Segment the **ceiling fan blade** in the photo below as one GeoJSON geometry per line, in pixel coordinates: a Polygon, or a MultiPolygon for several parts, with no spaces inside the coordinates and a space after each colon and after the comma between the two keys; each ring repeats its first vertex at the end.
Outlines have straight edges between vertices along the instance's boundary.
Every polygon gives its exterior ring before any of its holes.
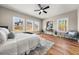
{"type": "Polygon", "coordinates": [[[39,12],[39,16],[41,13],[42,12],[39,12]]]}
{"type": "Polygon", "coordinates": [[[48,12],[44,11],[42,12],[46,13],[48,12]]]}
{"type": "Polygon", "coordinates": [[[33,10],[36,11],[41,11],[39,10],[33,10]]]}
{"type": "Polygon", "coordinates": [[[48,6],[44,8],[42,9],[48,9],[50,7],[48,6]]]}
{"type": "Polygon", "coordinates": [[[41,4],[38,4],[39,8],[42,9],[41,4]]]}

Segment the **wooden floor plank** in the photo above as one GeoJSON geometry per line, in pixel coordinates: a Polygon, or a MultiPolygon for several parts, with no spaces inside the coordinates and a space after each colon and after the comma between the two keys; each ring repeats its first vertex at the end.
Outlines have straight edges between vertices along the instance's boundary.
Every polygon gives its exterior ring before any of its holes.
{"type": "Polygon", "coordinates": [[[48,53],[46,54],[51,55],[79,55],[79,43],[76,41],[71,39],[61,38],[56,36],[45,34],[40,34],[40,37],[47,39],[45,40],[49,40],[56,43],[55,44],[55,45],[51,47],[53,48],[49,49],[48,53]]]}

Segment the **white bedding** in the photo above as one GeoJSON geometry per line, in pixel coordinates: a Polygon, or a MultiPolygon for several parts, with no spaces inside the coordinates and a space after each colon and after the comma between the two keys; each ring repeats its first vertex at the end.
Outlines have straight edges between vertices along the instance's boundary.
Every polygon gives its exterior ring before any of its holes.
{"type": "Polygon", "coordinates": [[[30,51],[30,50],[35,49],[40,43],[40,39],[38,35],[34,34],[20,33],[15,33],[15,39],[7,39],[9,40],[4,43],[5,44],[0,44],[0,54],[6,54],[4,55],[9,54],[15,54],[13,55],[17,54],[20,54],[26,51],[27,55],[30,51]]]}

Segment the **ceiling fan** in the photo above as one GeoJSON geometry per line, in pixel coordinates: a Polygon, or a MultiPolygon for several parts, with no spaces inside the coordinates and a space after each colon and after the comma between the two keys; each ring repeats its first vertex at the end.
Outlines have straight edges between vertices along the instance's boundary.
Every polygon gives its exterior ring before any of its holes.
{"type": "Polygon", "coordinates": [[[33,11],[39,11],[39,16],[42,12],[46,13],[48,12],[44,10],[49,8],[49,6],[43,7],[42,8],[41,4],[38,4],[38,7],[41,9],[35,10],[33,11]]]}

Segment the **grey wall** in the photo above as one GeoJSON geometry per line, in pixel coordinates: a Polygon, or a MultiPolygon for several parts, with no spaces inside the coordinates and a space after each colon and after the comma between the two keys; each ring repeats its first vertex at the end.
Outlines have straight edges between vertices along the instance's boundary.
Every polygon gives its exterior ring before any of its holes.
{"type": "Polygon", "coordinates": [[[14,11],[0,6],[0,26],[8,26],[11,31],[12,29],[12,20],[13,16],[17,16],[27,20],[29,17],[32,21],[32,19],[36,21],[39,21],[40,23],[40,31],[42,28],[41,29],[42,24],[41,26],[41,20],[37,18],[26,15],[19,12],[14,11]]]}
{"type": "Polygon", "coordinates": [[[78,11],[77,16],[78,14],[78,21],[77,22],[78,26],[77,27],[79,33],[79,9],[76,11],[78,11]]]}
{"type": "MultiPolygon", "coordinates": [[[[48,19],[43,20],[43,30],[45,30],[46,26],[46,22],[50,20],[53,21],[57,21],[58,19],[67,18],[68,18],[68,31],[73,30],[77,30],[77,10],[76,10],[69,12],[59,15],[52,17],[48,19]]],[[[55,28],[57,26],[56,24],[55,28]]]]}

